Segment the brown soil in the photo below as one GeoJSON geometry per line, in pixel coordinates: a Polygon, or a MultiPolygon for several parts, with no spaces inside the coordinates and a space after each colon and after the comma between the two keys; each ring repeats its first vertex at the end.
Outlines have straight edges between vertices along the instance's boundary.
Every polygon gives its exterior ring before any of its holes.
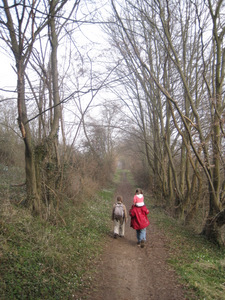
{"type": "MultiPolygon", "coordinates": [[[[108,237],[105,245],[103,254],[97,263],[94,278],[91,282],[91,286],[80,294],[76,299],[107,300],[173,300],[180,300],[188,299],[185,295],[184,287],[178,281],[177,276],[172,268],[166,262],[169,256],[169,250],[167,238],[155,225],[151,218],[151,211],[149,217],[151,223],[147,230],[147,241],[144,248],[137,246],[136,231],[130,227],[130,217],[126,225],[125,238],[113,239],[113,224],[112,231],[108,237]]],[[[133,188],[126,179],[124,175],[117,189],[116,195],[122,195],[128,212],[132,204],[133,194],[133,188]]]]}

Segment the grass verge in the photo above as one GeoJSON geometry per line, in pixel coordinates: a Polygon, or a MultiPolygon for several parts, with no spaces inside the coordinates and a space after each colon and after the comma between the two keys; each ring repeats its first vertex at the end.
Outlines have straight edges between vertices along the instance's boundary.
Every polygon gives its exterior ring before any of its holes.
{"type": "Polygon", "coordinates": [[[170,253],[169,264],[171,264],[179,275],[183,284],[185,285],[195,293],[196,297],[191,297],[187,299],[202,299],[213,300],[215,299],[220,300],[225,299],[225,254],[225,250],[217,247],[217,246],[207,241],[204,237],[194,233],[193,229],[185,227],[175,220],[164,213],[164,211],[153,207],[151,209],[150,217],[159,228],[164,231],[169,241],[170,253]]]}
{"type": "Polygon", "coordinates": [[[83,275],[88,269],[90,264],[101,251],[104,241],[104,237],[109,230],[111,224],[110,219],[111,205],[114,189],[103,190],[96,196],[81,204],[77,207],[71,203],[65,203],[63,211],[60,211],[62,223],[54,225],[44,221],[37,217],[32,217],[26,209],[12,206],[9,202],[1,206],[0,215],[0,299],[71,299],[73,294],[89,283],[83,281],[83,275]]]}

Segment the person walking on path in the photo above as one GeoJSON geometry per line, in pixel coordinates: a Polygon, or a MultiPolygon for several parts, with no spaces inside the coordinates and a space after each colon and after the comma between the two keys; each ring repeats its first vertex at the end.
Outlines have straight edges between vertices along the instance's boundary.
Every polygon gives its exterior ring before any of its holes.
{"type": "Polygon", "coordinates": [[[132,205],[132,207],[129,212],[129,213],[131,217],[131,222],[130,226],[134,229],[136,230],[137,240],[138,242],[136,243],[142,247],[140,248],[144,248],[146,240],[146,229],[149,225],[150,223],[147,216],[149,213],[149,211],[144,203],[145,202],[139,202],[138,205],[132,205]]]}
{"type": "Polygon", "coordinates": [[[128,218],[127,213],[126,207],[123,203],[123,199],[122,196],[117,196],[117,200],[115,204],[113,205],[112,214],[112,219],[114,222],[114,238],[115,238],[119,237],[117,236],[124,237],[125,233],[125,223],[126,223],[128,218]]]}

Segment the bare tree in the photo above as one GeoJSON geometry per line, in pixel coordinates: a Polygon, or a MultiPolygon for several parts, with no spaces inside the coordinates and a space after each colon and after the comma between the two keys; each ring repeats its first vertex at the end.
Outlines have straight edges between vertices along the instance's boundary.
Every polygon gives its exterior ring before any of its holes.
{"type": "MultiPolygon", "coordinates": [[[[42,186],[42,178],[40,166],[47,157],[48,163],[45,162],[47,168],[50,170],[52,159],[56,159],[56,153],[55,149],[57,142],[57,134],[59,126],[60,111],[59,104],[60,106],[58,79],[57,49],[58,45],[58,36],[61,26],[65,24],[67,17],[62,15],[64,7],[68,1],[61,2],[54,0],[50,1],[25,3],[25,1],[9,5],[7,0],[2,0],[1,28],[1,37],[11,51],[14,57],[17,77],[17,91],[18,119],[19,127],[24,141],[25,147],[26,175],[27,198],[26,202],[27,206],[32,208],[35,213],[42,214],[42,207],[44,203],[41,190],[42,186]],[[36,40],[39,38],[47,39],[47,32],[49,32],[49,39],[51,46],[51,70],[49,82],[49,86],[53,89],[49,94],[52,100],[49,102],[51,114],[50,123],[51,121],[51,128],[46,140],[41,140],[40,144],[35,146],[35,138],[32,134],[31,125],[31,118],[29,118],[28,103],[27,101],[25,76],[29,78],[26,74],[27,67],[30,62],[36,40]],[[63,21],[60,25],[60,16],[63,21]]],[[[69,17],[79,3],[79,1],[76,1],[69,11],[69,17]]]]}
{"type": "MultiPolygon", "coordinates": [[[[201,193],[192,201],[193,195],[201,190],[202,183],[201,176],[203,171],[208,182],[209,194],[209,215],[203,233],[209,238],[222,244],[220,229],[224,224],[223,200],[221,196],[223,187],[221,181],[223,162],[221,150],[221,141],[224,136],[222,127],[223,101],[222,93],[224,85],[224,21],[222,11],[223,5],[222,1],[215,3],[200,1],[196,4],[189,1],[167,1],[161,0],[149,1],[145,0],[136,2],[127,0],[125,9],[116,5],[115,1],[111,1],[117,25],[117,35],[122,37],[122,42],[119,46],[124,52],[129,66],[133,65],[133,70],[137,78],[141,78],[145,85],[151,87],[155,85],[155,94],[157,101],[153,103],[153,98],[149,97],[152,107],[157,107],[159,100],[162,105],[161,113],[157,110],[160,122],[161,130],[159,138],[164,138],[164,143],[159,144],[161,149],[165,147],[168,166],[167,181],[171,197],[175,197],[175,205],[179,215],[183,215],[185,209],[190,208],[190,212],[197,208],[197,203],[200,199],[201,193]],[[211,24],[213,28],[211,38],[205,35],[211,24]],[[178,135],[178,139],[174,138],[174,133],[178,135]],[[180,154],[180,163],[176,155],[180,154]],[[153,41],[157,41],[156,48],[153,41]],[[166,127],[163,120],[167,120],[166,127]],[[148,31],[152,34],[146,36],[148,31]],[[172,185],[175,192],[173,196],[172,185]],[[170,131],[173,127],[176,131],[170,131]]],[[[152,109],[150,114],[154,116],[152,109]]]]}

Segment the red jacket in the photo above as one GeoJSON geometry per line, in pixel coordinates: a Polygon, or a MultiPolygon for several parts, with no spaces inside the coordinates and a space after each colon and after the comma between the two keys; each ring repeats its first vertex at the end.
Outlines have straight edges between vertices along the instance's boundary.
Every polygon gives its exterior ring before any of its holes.
{"type": "Polygon", "coordinates": [[[131,217],[131,222],[130,226],[134,229],[138,230],[146,228],[150,223],[147,217],[147,216],[149,213],[149,211],[145,205],[144,206],[138,207],[134,205],[132,205],[132,208],[131,208],[129,213],[131,217]]]}

